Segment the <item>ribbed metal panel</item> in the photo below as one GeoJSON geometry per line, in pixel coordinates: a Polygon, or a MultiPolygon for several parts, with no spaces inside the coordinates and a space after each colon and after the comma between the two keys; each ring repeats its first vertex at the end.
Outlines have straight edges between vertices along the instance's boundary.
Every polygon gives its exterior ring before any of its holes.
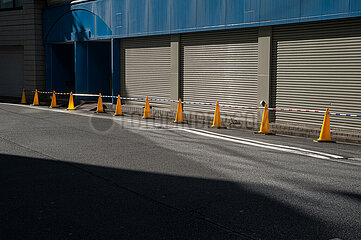
{"type": "MultiPolygon", "coordinates": [[[[234,105],[256,106],[257,102],[257,78],[258,56],[258,50],[257,29],[244,29],[240,30],[219,31],[193,34],[186,34],[181,37],[182,54],[182,60],[183,96],[185,101],[191,101],[213,103],[219,100],[221,104],[234,105]]],[[[214,110],[213,107],[197,105],[185,105],[185,110],[209,112],[214,110]]],[[[224,113],[240,113],[240,110],[230,109],[220,109],[224,113]]],[[[255,110],[248,113],[255,114],[255,110]]]]}
{"type": "MultiPolygon", "coordinates": [[[[356,19],[293,25],[275,27],[273,33],[273,91],[277,107],[313,109],[319,109],[323,110],[328,107],[333,112],[356,114],[361,114],[361,109],[359,105],[361,101],[361,18],[356,19]]],[[[276,112],[276,122],[293,122],[320,126],[323,118],[322,114],[311,113],[276,112]]],[[[331,124],[332,128],[349,128],[361,130],[361,118],[331,116],[331,124]]]]}
{"type": "MultiPolygon", "coordinates": [[[[171,90],[170,81],[171,61],[170,40],[170,36],[166,36],[162,37],[132,38],[123,40],[121,54],[123,56],[122,69],[123,82],[121,91],[123,96],[132,97],[144,97],[148,96],[151,98],[170,98],[171,90]]],[[[162,106],[167,105],[163,103],[162,106]]]]}

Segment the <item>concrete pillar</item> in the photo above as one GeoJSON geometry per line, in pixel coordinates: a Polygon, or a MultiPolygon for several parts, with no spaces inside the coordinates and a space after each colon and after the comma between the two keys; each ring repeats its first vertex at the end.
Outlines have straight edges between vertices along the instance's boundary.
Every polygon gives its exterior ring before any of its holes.
{"type": "MultiPolygon", "coordinates": [[[[178,34],[176,35],[171,35],[171,73],[170,77],[171,85],[171,99],[176,100],[180,98],[181,97],[180,80],[180,35],[178,34]]],[[[177,106],[177,103],[173,103],[172,102],[171,107],[172,110],[176,110],[177,106]]]]}
{"type": "MultiPolygon", "coordinates": [[[[258,44],[258,79],[257,98],[258,106],[261,106],[260,103],[263,99],[269,106],[271,99],[271,73],[272,41],[272,28],[269,26],[265,27],[259,27],[258,44]]],[[[262,117],[262,109],[258,113],[258,121],[261,121],[262,117]]]]}
{"type": "MultiPolygon", "coordinates": [[[[112,39],[111,42],[111,64],[112,84],[112,95],[116,95],[120,94],[120,39],[112,39]]],[[[117,102],[112,99],[112,100],[112,103],[117,102]]]]}

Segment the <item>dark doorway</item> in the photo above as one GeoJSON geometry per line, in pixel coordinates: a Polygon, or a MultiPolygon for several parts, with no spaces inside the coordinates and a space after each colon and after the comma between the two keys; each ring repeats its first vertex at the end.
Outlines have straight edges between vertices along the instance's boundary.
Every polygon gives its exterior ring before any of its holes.
{"type": "Polygon", "coordinates": [[[49,90],[54,90],[58,92],[69,92],[75,90],[75,81],[74,58],[74,47],[72,43],[68,44],[53,44],[51,47],[51,70],[50,68],[51,76],[51,86],[49,90]]]}
{"type": "Polygon", "coordinates": [[[87,60],[88,68],[88,89],[89,93],[102,93],[103,95],[107,95],[111,94],[111,45],[109,41],[89,41],[88,44],[88,62],[87,60]]]}

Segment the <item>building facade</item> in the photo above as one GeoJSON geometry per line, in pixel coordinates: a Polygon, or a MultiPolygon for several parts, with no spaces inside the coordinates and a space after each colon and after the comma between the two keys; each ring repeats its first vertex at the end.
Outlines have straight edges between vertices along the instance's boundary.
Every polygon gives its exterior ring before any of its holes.
{"type": "MultiPolygon", "coordinates": [[[[334,112],[360,115],[361,87],[361,2],[357,0],[339,0],[335,1],[321,0],[172,0],[109,0],[79,1],[48,1],[48,5],[43,14],[43,38],[34,40],[19,39],[17,43],[5,43],[0,36],[0,47],[6,45],[5,49],[23,50],[24,58],[24,86],[29,88],[44,87],[49,90],[85,93],[121,94],[126,97],[139,97],[150,96],[156,98],[181,99],[188,101],[213,103],[218,100],[223,104],[242,106],[258,106],[262,99],[272,107],[323,110],[328,107],[334,112]],[[25,54],[36,54],[31,58],[36,64],[29,66],[30,59],[25,54]],[[46,65],[46,83],[44,79],[43,65],[46,65]],[[45,60],[43,53],[45,48],[46,56],[45,60]],[[31,47],[26,45],[35,42],[31,47]]],[[[278,111],[272,115],[272,121],[279,123],[319,126],[323,116],[319,114],[278,111]]],[[[361,131],[361,118],[332,116],[332,128],[344,128],[361,131]]],[[[40,12],[32,6],[32,24],[40,26],[29,32],[29,38],[41,35],[40,12]]],[[[210,107],[198,105],[185,105],[183,110],[197,112],[212,112],[210,107]]],[[[22,10],[18,10],[24,25],[27,13],[25,0],[22,10]]],[[[239,115],[240,110],[222,109],[222,114],[239,115]]],[[[258,112],[246,111],[246,116],[255,117],[258,112]]],[[[171,108],[166,103],[158,107],[171,108]]],[[[43,7],[32,0],[34,6],[43,7]]]]}
{"type": "Polygon", "coordinates": [[[45,1],[37,0],[0,0],[0,96],[7,97],[19,97],[24,86],[26,89],[45,88],[45,55],[43,39],[42,14],[43,10],[46,5],[45,1]]]}

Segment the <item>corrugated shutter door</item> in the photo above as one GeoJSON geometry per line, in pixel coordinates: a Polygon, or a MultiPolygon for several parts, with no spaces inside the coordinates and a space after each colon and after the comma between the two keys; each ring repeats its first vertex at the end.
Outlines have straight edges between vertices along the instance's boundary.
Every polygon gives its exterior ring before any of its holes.
{"type": "MultiPolygon", "coordinates": [[[[273,29],[273,84],[276,96],[276,107],[289,108],[319,109],[324,110],[328,107],[333,112],[356,114],[361,114],[361,109],[359,105],[361,101],[361,18],[354,20],[341,20],[329,22],[302,24],[297,24],[290,26],[280,26],[273,29]]],[[[320,126],[323,118],[322,114],[308,113],[280,112],[276,113],[276,122],[293,122],[320,126]]],[[[336,128],[349,128],[361,130],[361,119],[347,117],[331,116],[331,127],[336,128]]]]}
{"type": "MultiPolygon", "coordinates": [[[[170,40],[170,36],[158,37],[135,38],[125,39],[122,44],[122,54],[124,58],[122,70],[125,71],[122,73],[123,77],[122,95],[129,97],[144,97],[148,96],[151,98],[170,98],[171,90],[170,81],[171,59],[170,40]]],[[[161,106],[168,105],[163,103],[161,106]]]]}
{"type": "Polygon", "coordinates": [[[16,46],[1,46],[0,49],[0,96],[21,97],[22,88],[24,87],[23,72],[24,61],[23,52],[23,48],[16,46]]]}
{"type": "MultiPolygon", "coordinates": [[[[185,101],[193,101],[198,102],[215,103],[218,99],[221,104],[232,105],[237,105],[256,106],[257,102],[257,78],[258,56],[258,42],[256,29],[245,29],[241,30],[235,30],[211,32],[191,34],[186,34],[181,37],[183,77],[183,96],[185,101]]],[[[214,110],[213,107],[198,105],[184,105],[185,110],[210,112],[214,110]]],[[[240,110],[230,109],[220,109],[224,113],[240,112],[240,110]]],[[[256,113],[252,110],[251,115],[256,113]]]]}

